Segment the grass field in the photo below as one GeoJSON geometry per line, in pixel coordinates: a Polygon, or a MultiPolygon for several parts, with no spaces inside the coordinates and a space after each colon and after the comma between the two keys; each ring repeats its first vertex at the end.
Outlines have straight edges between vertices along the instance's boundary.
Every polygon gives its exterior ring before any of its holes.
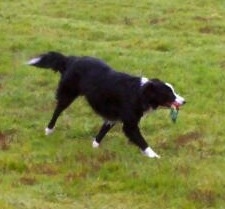
{"type": "Polygon", "coordinates": [[[137,1],[129,0],[75,0],[60,0],[56,1],[44,0],[7,0],[0,2],[0,170],[0,209],[120,209],[225,209],[225,131],[224,127],[225,119],[225,2],[221,0],[150,0],[137,1]],[[176,125],[171,123],[168,110],[160,110],[144,118],[140,124],[143,134],[155,151],[161,155],[161,160],[144,157],[136,147],[129,145],[121,130],[121,126],[117,125],[106,137],[100,149],[94,151],[91,146],[92,137],[96,135],[102,120],[94,114],[82,97],[65,111],[58,121],[55,134],[45,137],[44,129],[50,118],[55,104],[54,92],[59,78],[58,74],[24,65],[28,59],[38,54],[50,50],[57,50],[69,55],[87,55],[99,57],[118,70],[140,76],[157,77],[173,84],[179,93],[186,98],[187,104],[180,112],[176,125]]]}

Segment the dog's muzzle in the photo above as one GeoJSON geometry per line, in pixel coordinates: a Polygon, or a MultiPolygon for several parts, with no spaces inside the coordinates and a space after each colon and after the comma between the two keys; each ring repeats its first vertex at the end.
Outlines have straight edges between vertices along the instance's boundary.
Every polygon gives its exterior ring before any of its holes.
{"type": "Polygon", "coordinates": [[[180,109],[178,108],[186,103],[186,102],[184,98],[178,95],[176,95],[175,101],[171,104],[171,108],[173,108],[180,109]]]}
{"type": "Polygon", "coordinates": [[[180,106],[185,104],[186,102],[184,98],[178,95],[176,95],[175,103],[179,104],[180,106]]]}

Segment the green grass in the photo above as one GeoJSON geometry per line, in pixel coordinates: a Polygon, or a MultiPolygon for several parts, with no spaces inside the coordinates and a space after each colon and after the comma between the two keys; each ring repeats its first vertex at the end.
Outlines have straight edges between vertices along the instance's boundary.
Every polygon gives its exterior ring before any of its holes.
{"type": "Polygon", "coordinates": [[[60,209],[64,208],[117,209],[137,208],[172,209],[223,209],[225,204],[225,146],[224,142],[225,86],[225,3],[221,0],[190,0],[186,1],[170,0],[132,1],[86,0],[82,1],[62,0],[57,1],[43,0],[23,0],[19,1],[12,0],[0,2],[0,145],[0,209],[60,209]],[[173,84],[179,93],[186,98],[188,103],[180,112],[176,125],[172,124],[169,118],[169,111],[161,110],[143,118],[140,125],[144,135],[155,151],[163,157],[159,160],[149,159],[141,155],[137,148],[128,144],[119,124],[109,133],[99,150],[92,150],[91,145],[92,136],[96,135],[102,120],[94,114],[84,99],[80,98],[59,118],[55,134],[46,137],[43,130],[50,118],[55,104],[54,93],[59,76],[49,71],[32,68],[24,64],[31,57],[48,50],[57,50],[67,54],[95,56],[101,58],[116,69],[135,75],[159,78],[173,84]]]}

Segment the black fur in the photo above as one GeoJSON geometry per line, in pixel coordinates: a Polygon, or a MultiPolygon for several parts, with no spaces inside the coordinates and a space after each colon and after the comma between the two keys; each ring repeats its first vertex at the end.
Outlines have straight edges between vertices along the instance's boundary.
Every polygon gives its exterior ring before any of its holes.
{"type": "Polygon", "coordinates": [[[55,71],[59,71],[61,75],[61,79],[57,91],[57,105],[51,120],[48,125],[48,129],[53,129],[57,119],[63,110],[67,108],[78,96],[85,96],[90,105],[105,121],[96,137],[96,140],[99,144],[107,132],[112,128],[115,123],[108,121],[119,121],[123,123],[123,130],[125,134],[129,139],[131,141],[144,151],[149,146],[141,134],[138,126],[139,122],[145,111],[149,109],[157,109],[159,106],[170,107],[175,100],[175,96],[171,89],[163,82],[157,79],[150,80],[142,86],[140,77],[132,76],[125,73],[117,72],[115,71],[101,60],[91,57],[87,57],[65,56],[56,52],[50,52],[39,56],[39,61],[35,63],[28,63],[37,67],[46,68],[50,68],[55,71]]]}

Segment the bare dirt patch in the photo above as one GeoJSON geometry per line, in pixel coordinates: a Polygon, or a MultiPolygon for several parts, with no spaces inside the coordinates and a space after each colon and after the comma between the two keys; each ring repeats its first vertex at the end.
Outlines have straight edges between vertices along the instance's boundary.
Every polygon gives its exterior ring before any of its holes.
{"type": "Polygon", "coordinates": [[[192,191],[189,195],[189,199],[195,202],[198,202],[206,206],[207,205],[208,207],[212,207],[215,203],[217,196],[217,195],[214,190],[207,188],[209,189],[197,189],[192,191]]]}
{"type": "Polygon", "coordinates": [[[183,146],[191,142],[199,140],[202,136],[203,135],[199,132],[190,132],[183,135],[181,135],[176,139],[176,143],[178,147],[183,146]]]}
{"type": "Polygon", "coordinates": [[[39,174],[43,174],[49,176],[53,176],[58,174],[58,168],[53,164],[45,163],[47,164],[37,164],[32,166],[29,170],[31,172],[35,172],[39,174]]]}
{"type": "Polygon", "coordinates": [[[166,18],[154,18],[152,19],[148,22],[152,25],[158,25],[165,22],[166,20],[166,18]]]}
{"type": "Polygon", "coordinates": [[[225,29],[220,26],[212,26],[208,25],[208,26],[201,27],[199,30],[200,33],[204,34],[208,34],[223,35],[225,33],[225,29]]]}
{"type": "Polygon", "coordinates": [[[81,152],[77,153],[76,156],[76,160],[83,164],[84,165],[81,170],[80,170],[76,172],[69,172],[65,177],[65,183],[72,182],[75,180],[84,179],[89,175],[93,175],[93,174],[98,172],[105,163],[112,161],[116,158],[116,154],[113,152],[106,150],[105,151],[98,154],[97,156],[93,157],[90,156],[81,152]]]}
{"type": "Polygon", "coordinates": [[[225,59],[224,61],[220,62],[220,67],[225,70],[225,59]]]}
{"type": "Polygon", "coordinates": [[[10,148],[9,141],[7,135],[0,132],[0,150],[8,150],[10,148]]]}
{"type": "Polygon", "coordinates": [[[26,185],[31,185],[31,186],[36,184],[37,182],[36,178],[27,176],[24,176],[20,178],[19,181],[21,184],[26,185]]]}
{"type": "Polygon", "coordinates": [[[206,34],[213,34],[214,33],[214,29],[212,27],[206,26],[199,29],[200,34],[201,33],[206,34]]]}

